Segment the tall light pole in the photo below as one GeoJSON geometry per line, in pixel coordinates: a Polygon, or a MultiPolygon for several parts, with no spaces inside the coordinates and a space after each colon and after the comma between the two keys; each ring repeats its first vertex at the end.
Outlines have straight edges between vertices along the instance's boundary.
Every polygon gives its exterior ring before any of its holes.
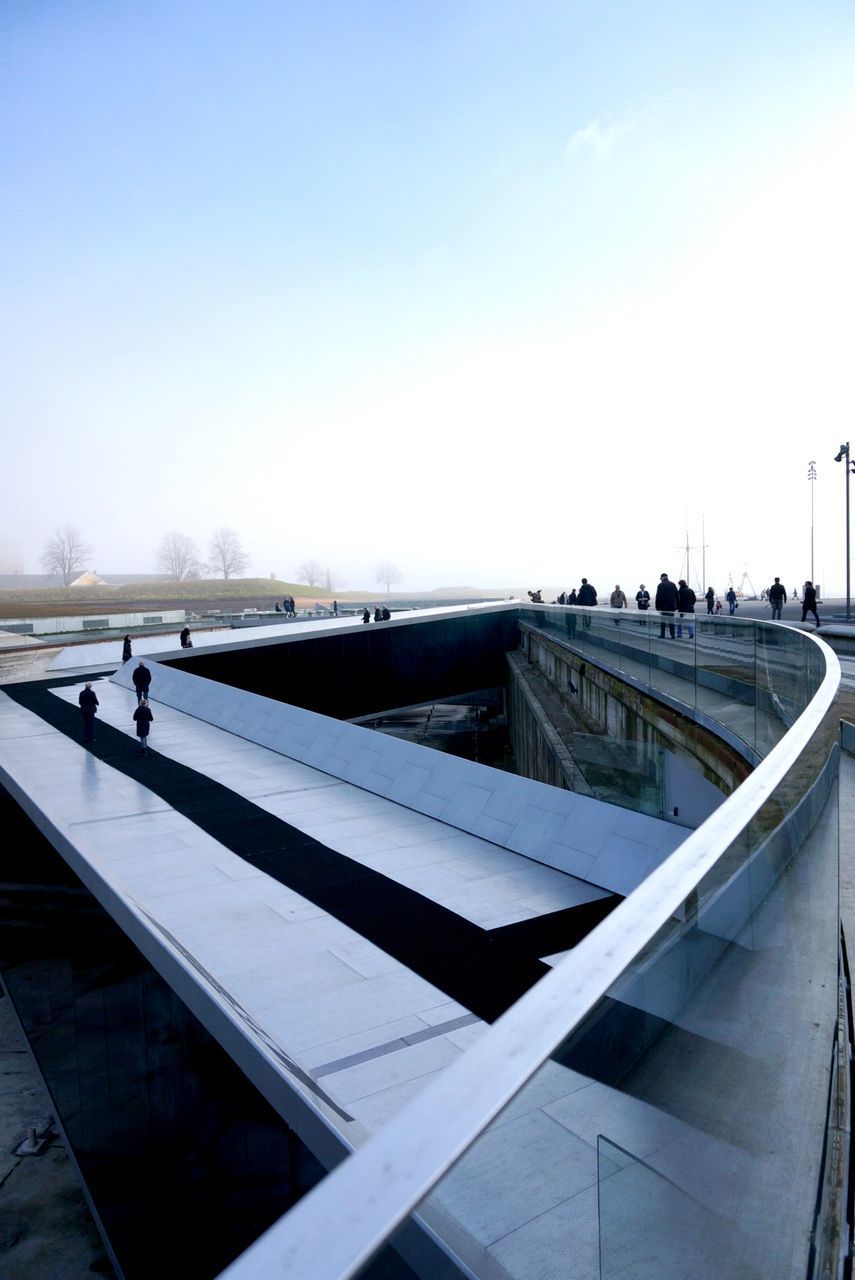
{"type": "Polygon", "coordinates": [[[808,478],[811,483],[811,554],[810,558],[811,572],[811,581],[815,586],[814,567],[814,483],[817,477],[815,461],[810,461],[809,464],[808,478]]]}
{"type": "Polygon", "coordinates": [[[850,561],[850,513],[849,490],[849,479],[850,471],[855,469],[855,463],[850,462],[850,445],[848,441],[841,445],[834,460],[838,462],[845,461],[846,522],[846,622],[851,621],[850,561]]]}

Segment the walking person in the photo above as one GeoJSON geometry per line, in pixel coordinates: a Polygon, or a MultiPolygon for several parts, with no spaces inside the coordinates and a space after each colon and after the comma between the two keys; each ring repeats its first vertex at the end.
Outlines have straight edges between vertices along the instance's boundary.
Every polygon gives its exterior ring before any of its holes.
{"type": "Polygon", "coordinates": [[[84,742],[94,742],[94,721],[99,701],[93,689],[91,682],[87,682],[84,689],[79,694],[78,701],[83,721],[84,731],[83,730],[84,742]]]}
{"type": "Polygon", "coordinates": [[[821,626],[817,611],[817,601],[816,590],[811,581],[807,580],[804,585],[802,600],[802,617],[801,621],[805,622],[808,613],[812,613],[815,619],[817,627],[821,626]]]}
{"type": "Polygon", "coordinates": [[[731,585],[726,593],[726,598],[728,605],[730,616],[733,616],[737,607],[738,607],[736,593],[731,583],[731,585]]]}
{"type": "MultiPolygon", "coordinates": [[[[677,639],[682,639],[682,618],[687,615],[693,618],[696,600],[696,595],[693,589],[687,585],[686,580],[680,579],[678,583],[678,608],[681,620],[677,628],[677,639]]],[[[688,623],[688,636],[691,640],[694,636],[694,629],[693,622],[688,623]]]]}
{"type": "Polygon", "coordinates": [[[627,597],[618,584],[615,584],[615,588],[611,594],[609,603],[611,608],[616,609],[627,608],[627,597]]]}
{"type": "Polygon", "coordinates": [[[138,704],[142,702],[143,699],[147,699],[151,682],[151,672],[145,665],[141,660],[133,673],[132,680],[136,691],[138,704]]]}
{"type": "Polygon", "coordinates": [[[182,648],[189,648],[193,647],[192,642],[190,629],[188,625],[185,625],[180,634],[180,642],[182,648]]]}
{"type": "Polygon", "coordinates": [[[668,577],[667,573],[662,573],[657,587],[655,599],[655,607],[660,613],[660,639],[665,637],[665,616],[669,617],[668,627],[670,638],[675,639],[675,629],[674,618],[678,605],[678,588],[668,577]]]}
{"type": "Polygon", "coordinates": [[[338,617],[338,605],[337,600],[333,600],[332,611],[334,617],[338,617]]]}
{"type": "Polygon", "coordinates": [[[363,624],[370,623],[370,613],[368,608],[364,607],[363,611],[362,620],[363,624]]]}
{"type": "Polygon", "coordinates": [[[637,604],[637,608],[642,611],[648,610],[650,606],[650,593],[642,582],[635,597],[637,604]]]}
{"type": "Polygon", "coordinates": [[[146,698],[142,699],[133,714],[133,719],[136,725],[136,731],[142,755],[146,755],[150,726],[154,718],[146,698]]]}
{"type": "Polygon", "coordinates": [[[132,647],[130,635],[125,635],[123,642],[122,657],[122,663],[124,663],[132,658],[132,647]]]}
{"type": "Polygon", "coordinates": [[[713,588],[709,587],[705,593],[705,597],[707,608],[707,614],[712,615],[715,611],[715,594],[713,588]]]}
{"type": "Polygon", "coordinates": [[[784,587],[781,583],[779,577],[775,577],[773,585],[768,589],[768,598],[772,608],[772,620],[782,620],[782,609],[783,605],[788,599],[786,591],[784,587]]]}
{"type": "MultiPolygon", "coordinates": [[[[589,581],[583,576],[577,597],[577,605],[582,606],[587,608],[596,607],[597,603],[597,591],[589,581]]],[[[587,629],[591,626],[590,617],[584,615],[583,620],[583,627],[587,629]]]]}

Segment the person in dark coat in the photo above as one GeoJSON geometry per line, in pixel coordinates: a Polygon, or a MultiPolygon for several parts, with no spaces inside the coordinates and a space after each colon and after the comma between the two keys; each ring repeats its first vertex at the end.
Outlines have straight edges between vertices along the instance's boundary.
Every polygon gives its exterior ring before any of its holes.
{"type": "Polygon", "coordinates": [[[705,593],[705,597],[707,608],[707,613],[711,615],[715,612],[715,594],[713,588],[709,587],[705,593]]]}
{"type": "MultiPolygon", "coordinates": [[[[583,576],[577,598],[577,605],[588,608],[597,606],[597,596],[596,589],[583,576]]],[[[590,617],[583,617],[583,627],[590,628],[591,624],[590,617]]]]}
{"type": "Polygon", "coordinates": [[[151,681],[151,671],[145,666],[144,662],[140,661],[138,666],[133,673],[132,679],[137,695],[138,705],[145,698],[147,699],[151,681]]]}
{"type": "MultiPolygon", "coordinates": [[[[668,624],[670,638],[675,638],[675,627],[673,618],[678,606],[678,588],[668,577],[667,573],[661,573],[655,596],[655,608],[663,615],[671,615],[668,624]]],[[[665,637],[665,618],[660,617],[660,639],[665,637]]]]}
{"type": "Polygon", "coordinates": [[[143,697],[133,714],[133,719],[136,725],[136,731],[142,754],[146,754],[150,726],[153,721],[153,715],[146,699],[143,697]]]}
{"type": "Polygon", "coordinates": [[[803,608],[802,611],[802,622],[804,622],[808,613],[812,613],[815,619],[817,627],[821,626],[817,611],[817,601],[816,590],[811,581],[805,581],[802,599],[803,608]]]}
{"type": "Polygon", "coordinates": [[[650,594],[645,585],[642,583],[636,595],[637,608],[642,611],[648,610],[650,605],[650,594]]]}
{"type": "Polygon", "coordinates": [[[570,591],[567,597],[567,605],[572,606],[577,605],[578,601],[577,594],[575,588],[570,591]]]}
{"type": "Polygon", "coordinates": [[[94,720],[99,702],[90,682],[87,682],[83,691],[80,692],[78,700],[84,727],[84,742],[94,742],[94,720]]]}
{"type": "Polygon", "coordinates": [[[191,634],[189,626],[185,625],[180,634],[181,648],[188,648],[193,647],[192,644],[191,634]]]}
{"type": "Polygon", "coordinates": [[[338,617],[338,605],[337,600],[333,600],[332,611],[334,617],[338,617]]]}
{"type": "Polygon", "coordinates": [[[383,620],[382,617],[382,613],[381,609],[379,605],[375,607],[374,614],[374,622],[377,623],[383,620]]]}
{"type": "Polygon", "coordinates": [[[369,610],[366,606],[363,610],[363,615],[362,620],[364,624],[370,623],[370,614],[369,610]]]}
{"type": "Polygon", "coordinates": [[[132,647],[130,635],[125,635],[123,642],[122,657],[122,664],[132,658],[132,647]]]}
{"type": "MultiPolygon", "coordinates": [[[[686,581],[681,579],[678,583],[678,607],[681,621],[684,615],[693,615],[696,601],[696,595],[692,588],[687,585],[686,581]]],[[[694,627],[690,621],[688,628],[688,638],[694,638],[694,627]]],[[[682,639],[682,620],[677,626],[677,638],[682,639]]]]}
{"type": "Polygon", "coordinates": [[[391,619],[391,613],[387,606],[383,606],[381,612],[382,620],[386,621],[391,619]]]}
{"type": "Polygon", "coordinates": [[[736,593],[732,585],[731,585],[726,593],[725,599],[727,600],[730,616],[733,616],[738,605],[736,593]]]}
{"type": "Polygon", "coordinates": [[[769,588],[768,595],[769,601],[772,607],[772,620],[782,620],[782,612],[783,604],[787,602],[787,595],[785,587],[781,583],[779,577],[775,577],[773,585],[769,588]]]}

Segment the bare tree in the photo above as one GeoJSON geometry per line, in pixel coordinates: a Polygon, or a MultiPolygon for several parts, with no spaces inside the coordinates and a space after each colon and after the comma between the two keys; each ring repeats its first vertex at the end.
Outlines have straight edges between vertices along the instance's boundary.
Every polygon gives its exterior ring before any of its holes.
{"type": "Polygon", "coordinates": [[[319,586],[322,581],[324,573],[323,566],[317,561],[313,559],[309,559],[296,569],[297,581],[306,583],[311,586],[319,586]]]}
{"type": "Polygon", "coordinates": [[[328,591],[333,592],[339,590],[346,585],[346,580],[340,576],[328,567],[325,572],[325,586],[328,591]]]}
{"type": "Polygon", "coordinates": [[[92,548],[85,543],[77,529],[69,524],[54,531],[46,545],[41,557],[41,563],[47,572],[62,575],[63,585],[67,587],[75,576],[79,574],[92,554],[92,548]]]}
{"type": "Polygon", "coordinates": [[[164,536],[158,550],[157,557],[158,566],[163,573],[178,581],[198,577],[201,571],[200,562],[196,545],[193,539],[177,531],[173,531],[164,536]]]}
{"type": "Polygon", "coordinates": [[[402,580],[403,576],[401,572],[394,564],[385,561],[378,564],[376,572],[375,579],[378,583],[385,584],[387,595],[391,590],[392,585],[402,580]]]}
{"type": "Polygon", "coordinates": [[[209,568],[214,574],[220,574],[226,580],[233,576],[240,576],[247,567],[249,558],[243,549],[237,534],[227,527],[219,527],[212,535],[209,546],[210,563],[209,568]]]}

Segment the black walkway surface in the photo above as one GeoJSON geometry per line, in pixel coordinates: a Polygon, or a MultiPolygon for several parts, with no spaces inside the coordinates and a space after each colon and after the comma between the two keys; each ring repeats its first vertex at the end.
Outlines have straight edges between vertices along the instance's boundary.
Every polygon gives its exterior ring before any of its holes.
{"type": "Polygon", "coordinates": [[[147,788],[229,850],[327,912],[481,1018],[491,1023],[549,969],[538,957],[572,947],[616,906],[618,895],[492,930],[485,930],[422,895],[328,847],[221,784],[149,748],[146,758],[138,754],[136,739],[96,719],[96,741],[85,748],[82,743],[82,720],[78,709],[50,692],[51,688],[82,684],[87,677],[79,676],[3,686],[4,693],[113,768],[147,788]]]}

